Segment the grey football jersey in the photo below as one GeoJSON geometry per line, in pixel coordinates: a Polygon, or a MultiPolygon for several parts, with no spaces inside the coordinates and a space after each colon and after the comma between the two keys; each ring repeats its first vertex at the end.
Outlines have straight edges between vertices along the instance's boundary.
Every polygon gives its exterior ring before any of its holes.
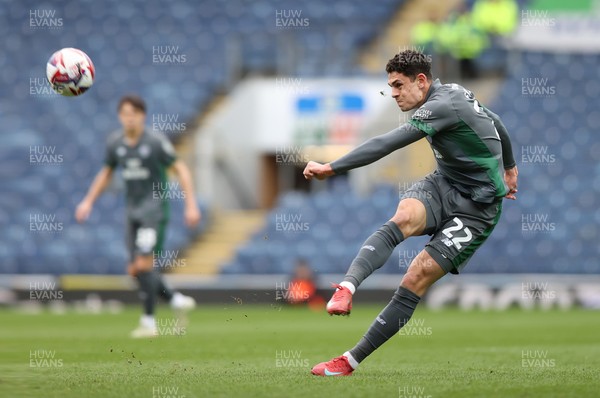
{"type": "Polygon", "coordinates": [[[127,211],[129,219],[140,220],[166,220],[168,216],[168,204],[160,193],[166,189],[167,185],[166,169],[176,160],[176,154],[173,147],[166,137],[159,133],[150,131],[146,129],[135,146],[129,146],[125,141],[123,132],[117,132],[110,137],[108,143],[105,164],[112,168],[121,167],[126,187],[127,211]]]}
{"type": "Polygon", "coordinates": [[[425,133],[434,153],[438,169],[457,189],[476,201],[488,203],[503,197],[508,193],[503,177],[502,143],[493,121],[474,97],[473,93],[457,84],[441,84],[437,78],[432,84],[425,102],[413,115],[409,124],[425,133]]]}

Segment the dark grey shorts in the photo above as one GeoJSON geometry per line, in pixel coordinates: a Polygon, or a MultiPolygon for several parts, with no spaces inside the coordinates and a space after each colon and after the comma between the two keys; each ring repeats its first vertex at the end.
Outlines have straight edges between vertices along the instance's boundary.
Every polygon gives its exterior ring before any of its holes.
{"type": "Polygon", "coordinates": [[[126,241],[131,263],[132,263],[137,255],[151,255],[162,250],[165,234],[166,221],[161,221],[147,220],[142,222],[130,219],[127,220],[126,241]]]}
{"type": "Polygon", "coordinates": [[[432,236],[430,241],[426,244],[425,249],[440,266],[447,272],[458,274],[464,267],[475,252],[483,243],[492,232],[500,217],[502,208],[502,200],[492,203],[484,203],[476,202],[465,196],[450,184],[446,178],[436,171],[416,183],[406,191],[402,198],[415,198],[422,202],[426,209],[426,227],[424,233],[432,236]]]}

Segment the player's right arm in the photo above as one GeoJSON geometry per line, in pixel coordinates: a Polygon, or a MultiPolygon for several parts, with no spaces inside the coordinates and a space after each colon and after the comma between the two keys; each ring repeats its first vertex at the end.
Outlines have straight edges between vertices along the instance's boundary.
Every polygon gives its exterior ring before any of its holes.
{"type": "Polygon", "coordinates": [[[84,222],[89,216],[96,200],[110,183],[113,173],[113,168],[109,166],[104,166],[98,173],[94,179],[86,195],[76,208],[75,216],[76,220],[80,223],[84,222]]]}
{"type": "Polygon", "coordinates": [[[514,157],[510,137],[505,126],[498,115],[485,107],[483,107],[484,111],[493,121],[501,141],[502,149],[502,154],[505,172],[504,175],[505,182],[509,190],[506,196],[507,199],[517,200],[515,195],[518,191],[517,189],[518,169],[514,157]]]}
{"type": "Polygon", "coordinates": [[[386,156],[396,150],[406,146],[426,136],[424,132],[407,123],[387,133],[370,139],[347,154],[331,163],[323,164],[311,161],[307,165],[303,173],[306,179],[310,180],[314,177],[318,179],[323,179],[332,175],[341,173],[370,164],[386,156]]]}

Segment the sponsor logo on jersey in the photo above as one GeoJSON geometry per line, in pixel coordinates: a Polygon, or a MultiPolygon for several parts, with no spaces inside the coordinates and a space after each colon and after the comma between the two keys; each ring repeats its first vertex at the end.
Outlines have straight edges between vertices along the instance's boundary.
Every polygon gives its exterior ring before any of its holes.
{"type": "Polygon", "coordinates": [[[122,175],[124,179],[129,180],[133,180],[146,179],[150,177],[150,172],[146,167],[142,167],[142,163],[141,159],[137,158],[131,158],[126,160],[122,175]]]}
{"type": "Polygon", "coordinates": [[[428,109],[424,108],[420,108],[413,114],[412,119],[417,120],[424,120],[430,118],[432,114],[432,111],[428,109]]]}
{"type": "Polygon", "coordinates": [[[151,153],[151,149],[148,145],[144,144],[142,144],[139,148],[138,152],[142,158],[147,158],[151,153]]]}

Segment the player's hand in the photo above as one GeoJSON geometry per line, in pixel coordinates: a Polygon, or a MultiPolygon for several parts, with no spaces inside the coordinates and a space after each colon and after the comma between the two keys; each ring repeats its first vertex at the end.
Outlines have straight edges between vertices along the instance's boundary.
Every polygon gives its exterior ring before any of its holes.
{"type": "Polygon", "coordinates": [[[189,227],[194,227],[200,222],[201,218],[201,214],[197,206],[193,205],[194,206],[187,206],[185,210],[184,215],[185,224],[189,227]]]}
{"type": "Polygon", "coordinates": [[[326,178],[335,174],[332,169],[329,163],[325,164],[321,164],[313,161],[309,161],[305,168],[303,172],[304,177],[308,180],[310,180],[314,177],[319,180],[323,180],[326,178]]]}
{"type": "Polygon", "coordinates": [[[86,221],[91,213],[93,206],[89,201],[84,200],[79,203],[79,204],[76,209],[75,214],[76,221],[79,223],[82,223],[86,221]]]}
{"type": "Polygon", "coordinates": [[[517,187],[517,182],[518,172],[517,165],[511,169],[505,170],[504,177],[505,182],[508,188],[509,188],[509,192],[506,194],[505,198],[513,200],[517,200],[515,194],[518,192],[517,187]]]}

